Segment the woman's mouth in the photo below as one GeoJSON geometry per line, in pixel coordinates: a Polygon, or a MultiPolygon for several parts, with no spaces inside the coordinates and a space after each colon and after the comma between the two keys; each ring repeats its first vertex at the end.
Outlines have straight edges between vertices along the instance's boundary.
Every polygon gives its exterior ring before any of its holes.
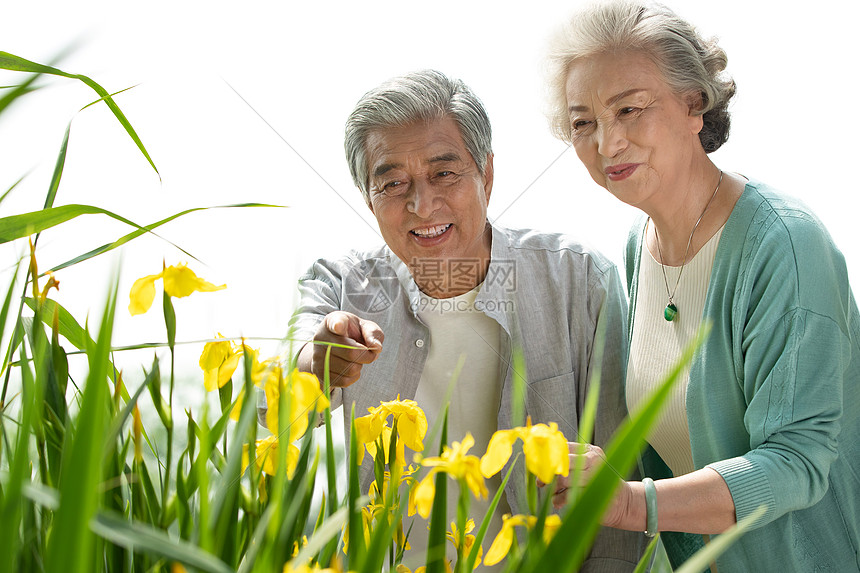
{"type": "Polygon", "coordinates": [[[453,224],[438,225],[435,226],[411,230],[410,232],[417,237],[425,239],[431,239],[440,236],[446,232],[453,224]]]}
{"type": "Polygon", "coordinates": [[[605,168],[604,172],[608,179],[612,181],[620,181],[627,178],[633,174],[640,164],[626,163],[610,166],[605,168]]]}

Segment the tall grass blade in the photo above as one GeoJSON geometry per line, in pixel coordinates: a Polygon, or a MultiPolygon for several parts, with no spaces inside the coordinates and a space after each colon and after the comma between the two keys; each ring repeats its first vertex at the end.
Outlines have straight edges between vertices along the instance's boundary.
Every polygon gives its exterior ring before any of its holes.
{"type": "Polygon", "coordinates": [[[192,212],[211,209],[255,207],[280,207],[282,206],[254,203],[244,203],[231,205],[193,208],[183,211],[149,225],[140,228],[130,233],[123,236],[111,243],[108,243],[56,266],[49,270],[54,272],[90,259],[110,251],[136,238],[141,235],[167,223],[192,212]]]}
{"type": "Polygon", "coordinates": [[[6,52],[0,51],[0,68],[15,71],[48,74],[79,80],[95,91],[102,98],[137,146],[157,174],[158,170],[135,130],[110,95],[104,88],[87,76],[67,73],[56,68],[33,62],[6,52]]]}
{"type": "Polygon", "coordinates": [[[64,169],[71,127],[71,122],[68,123],[57,159],[44,206],[45,209],[52,208],[57,194],[64,169]]]}
{"type": "MultiPolygon", "coordinates": [[[[55,312],[59,315],[59,333],[70,342],[73,346],[79,350],[85,350],[89,347],[95,347],[95,342],[89,334],[63,306],[51,299],[46,299],[42,305],[42,318],[46,320],[48,316],[53,316],[55,312]]],[[[26,297],[23,302],[32,310],[35,310],[35,302],[32,298],[26,297]]]]}
{"type": "MultiPolygon", "coordinates": [[[[426,562],[427,566],[426,573],[441,573],[445,572],[446,556],[445,548],[447,521],[447,485],[448,476],[443,472],[438,472],[435,477],[435,496],[431,510],[430,531],[428,536],[427,555],[426,562]]],[[[443,409],[442,417],[441,436],[439,451],[440,457],[448,441],[448,416],[449,406],[447,402],[443,409]]]]}
{"type": "Polygon", "coordinates": [[[16,571],[20,542],[19,529],[22,517],[22,489],[24,484],[30,481],[27,469],[29,465],[29,448],[31,428],[37,415],[36,409],[41,400],[38,394],[38,388],[27,361],[26,348],[22,347],[21,353],[22,403],[21,422],[18,429],[15,446],[9,462],[9,478],[6,485],[0,492],[0,571],[16,571]]]}
{"type": "Polygon", "coordinates": [[[660,539],[659,533],[653,538],[646,548],[646,549],[636,568],[632,573],[649,573],[652,569],[656,554],[656,552],[660,539]]]}
{"type": "Polygon", "coordinates": [[[98,504],[98,489],[102,474],[101,469],[103,437],[107,428],[107,420],[109,395],[107,386],[108,360],[117,292],[117,282],[115,284],[106,304],[97,342],[95,347],[88,349],[89,373],[83,394],[75,431],[67,433],[60,485],[60,506],[54,516],[55,522],[46,556],[46,570],[67,573],[82,573],[90,571],[94,538],[88,526],[98,504]]]}
{"type": "Polygon", "coordinates": [[[493,517],[503,495],[507,484],[512,474],[518,458],[509,464],[508,470],[487,510],[477,534],[473,545],[473,549],[469,555],[466,562],[465,571],[470,572],[474,570],[478,554],[477,548],[481,547],[493,517]]]}
{"type": "Polygon", "coordinates": [[[4,89],[10,89],[0,100],[0,114],[16,100],[21,97],[38,89],[38,87],[34,87],[33,83],[42,75],[38,73],[34,73],[28,77],[25,81],[17,85],[11,86],[3,86],[4,89]]]}
{"type": "Polygon", "coordinates": [[[619,480],[630,472],[649,432],[659,415],[660,409],[668,397],[672,387],[685,367],[689,363],[709,332],[709,326],[705,324],[685,349],[680,359],[664,380],[644,402],[640,408],[621,424],[606,449],[606,459],[566,514],[557,533],[532,571],[542,571],[559,568],[566,570],[575,570],[582,564],[600,525],[600,520],[611,501],[619,480]]]}
{"type": "Polygon", "coordinates": [[[348,519],[349,549],[345,566],[347,571],[358,571],[363,564],[366,551],[361,509],[357,502],[361,496],[359,476],[360,467],[357,463],[358,451],[357,434],[355,424],[355,406],[353,402],[350,420],[351,425],[348,464],[348,490],[347,497],[348,519]]]}
{"type": "MultiPolygon", "coordinates": [[[[306,562],[333,540],[337,540],[347,519],[348,507],[342,506],[327,517],[321,527],[314,532],[307,544],[303,547],[292,561],[299,564],[306,562]]],[[[327,566],[330,559],[325,561],[320,561],[321,566],[327,566]]]]}
{"type": "Polygon", "coordinates": [[[126,521],[122,516],[102,511],[93,517],[89,525],[94,533],[111,542],[137,552],[146,552],[173,561],[179,562],[199,570],[214,573],[233,573],[233,570],[222,561],[213,555],[187,542],[172,538],[164,531],[139,523],[126,521]]]}
{"type": "MultiPolygon", "coordinates": [[[[323,414],[326,445],[326,466],[328,493],[327,498],[327,509],[330,520],[338,511],[337,480],[337,471],[333,440],[331,411],[330,407],[326,407],[323,414]]],[[[318,556],[319,564],[328,564],[337,549],[338,539],[334,535],[318,556]]],[[[331,396],[330,376],[329,369],[330,364],[331,346],[326,351],[324,363],[324,394],[327,398],[331,396]]]]}
{"type": "Polygon", "coordinates": [[[0,204],[2,204],[5,200],[18,185],[25,179],[26,175],[22,176],[11,185],[0,197],[0,204]]]}

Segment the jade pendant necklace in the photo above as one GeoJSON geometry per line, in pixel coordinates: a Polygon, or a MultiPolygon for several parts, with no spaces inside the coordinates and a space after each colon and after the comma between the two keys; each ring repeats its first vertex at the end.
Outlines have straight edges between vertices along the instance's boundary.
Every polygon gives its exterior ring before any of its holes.
{"type": "Polygon", "coordinates": [[[663,314],[665,320],[671,322],[677,317],[679,311],[674,302],[674,297],[681,279],[682,274],[687,261],[687,257],[695,231],[700,223],[711,204],[719,189],[723,178],[723,172],[720,170],[718,182],[713,193],[695,224],[691,232],[685,251],[681,267],[674,287],[670,292],[661,250],[656,225],[654,225],[655,233],[655,237],[660,257],[660,263],[668,297],[668,303],[665,308],[663,314]]]}

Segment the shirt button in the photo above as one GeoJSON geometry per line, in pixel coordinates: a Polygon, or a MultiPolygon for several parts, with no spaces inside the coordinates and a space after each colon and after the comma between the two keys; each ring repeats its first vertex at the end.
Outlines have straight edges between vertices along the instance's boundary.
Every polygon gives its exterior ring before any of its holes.
{"type": "Polygon", "coordinates": [[[415,342],[415,346],[419,348],[423,348],[424,344],[424,340],[422,339],[417,339],[415,342]]]}

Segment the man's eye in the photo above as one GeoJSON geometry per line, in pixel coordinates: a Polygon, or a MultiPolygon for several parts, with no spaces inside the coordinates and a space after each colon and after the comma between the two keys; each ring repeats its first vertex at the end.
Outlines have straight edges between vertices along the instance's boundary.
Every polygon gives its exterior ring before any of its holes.
{"type": "Polygon", "coordinates": [[[449,170],[445,170],[437,173],[437,177],[446,177],[454,175],[454,172],[449,170]]]}
{"type": "Polygon", "coordinates": [[[382,184],[377,187],[377,193],[387,196],[398,196],[404,194],[408,186],[403,181],[395,180],[382,184]]]}

